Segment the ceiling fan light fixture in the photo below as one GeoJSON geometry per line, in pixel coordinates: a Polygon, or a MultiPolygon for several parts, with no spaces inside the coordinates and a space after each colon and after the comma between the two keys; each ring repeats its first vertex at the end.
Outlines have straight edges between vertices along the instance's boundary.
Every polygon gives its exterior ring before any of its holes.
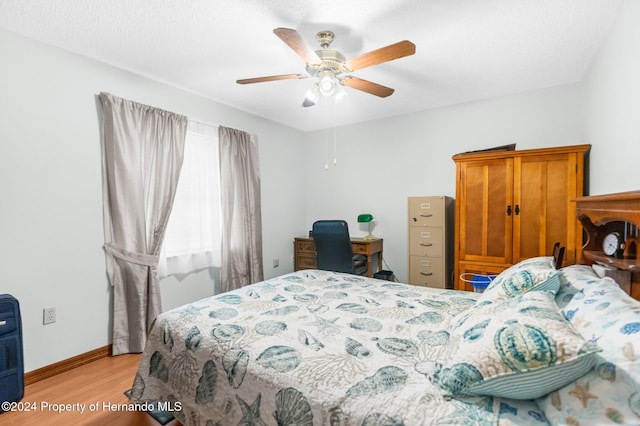
{"type": "Polygon", "coordinates": [[[341,85],[337,87],[336,92],[334,96],[334,100],[336,104],[337,103],[341,101],[347,94],[347,93],[342,86],[343,85],[341,85]]]}
{"type": "Polygon", "coordinates": [[[321,95],[326,96],[330,96],[334,95],[337,89],[337,82],[334,76],[330,75],[332,74],[324,73],[318,82],[318,89],[321,95]]]}
{"type": "Polygon", "coordinates": [[[304,107],[308,107],[316,105],[319,99],[319,93],[317,85],[315,85],[307,91],[305,95],[305,98],[302,105],[304,107]]]}

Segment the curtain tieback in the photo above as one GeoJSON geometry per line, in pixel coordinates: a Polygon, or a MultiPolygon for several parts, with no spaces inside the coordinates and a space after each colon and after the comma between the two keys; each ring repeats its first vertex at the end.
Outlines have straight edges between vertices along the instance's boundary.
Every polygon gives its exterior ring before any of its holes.
{"type": "Polygon", "coordinates": [[[151,267],[157,267],[159,262],[159,256],[132,252],[124,249],[112,243],[105,243],[104,247],[107,252],[114,257],[119,258],[128,262],[151,267]]]}

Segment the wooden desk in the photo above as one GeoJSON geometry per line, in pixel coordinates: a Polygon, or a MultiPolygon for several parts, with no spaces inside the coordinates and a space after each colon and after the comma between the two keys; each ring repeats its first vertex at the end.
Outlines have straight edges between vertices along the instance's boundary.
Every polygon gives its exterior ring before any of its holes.
{"type": "MultiPolygon", "coordinates": [[[[296,237],[294,240],[294,271],[305,269],[316,269],[317,265],[315,244],[312,238],[304,237],[296,237]]],[[[377,271],[381,271],[382,267],[383,239],[366,240],[362,238],[351,238],[352,247],[354,254],[363,254],[367,256],[367,263],[368,267],[367,276],[372,278],[373,274],[373,256],[377,254],[377,271]]]]}

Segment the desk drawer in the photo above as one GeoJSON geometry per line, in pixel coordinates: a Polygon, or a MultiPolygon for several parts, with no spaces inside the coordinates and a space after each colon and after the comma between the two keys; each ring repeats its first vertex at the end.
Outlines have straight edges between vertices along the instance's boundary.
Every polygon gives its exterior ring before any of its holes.
{"type": "Polygon", "coordinates": [[[432,257],[443,257],[443,229],[435,227],[421,228],[415,228],[411,227],[409,233],[409,255],[432,257]]]}
{"type": "Polygon", "coordinates": [[[409,283],[411,284],[420,285],[437,288],[445,288],[444,263],[443,258],[433,258],[418,256],[410,256],[410,270],[409,283]]]}
{"type": "Polygon", "coordinates": [[[312,241],[300,241],[296,240],[296,243],[295,252],[300,253],[313,253],[315,257],[316,250],[315,243],[312,241]]]}
{"type": "Polygon", "coordinates": [[[305,254],[300,254],[296,257],[296,261],[295,270],[308,269],[317,269],[317,259],[315,253],[313,255],[305,254]]]}
{"type": "Polygon", "coordinates": [[[368,253],[368,248],[367,244],[363,243],[360,243],[352,242],[352,250],[354,254],[357,253],[364,254],[368,253]]]}

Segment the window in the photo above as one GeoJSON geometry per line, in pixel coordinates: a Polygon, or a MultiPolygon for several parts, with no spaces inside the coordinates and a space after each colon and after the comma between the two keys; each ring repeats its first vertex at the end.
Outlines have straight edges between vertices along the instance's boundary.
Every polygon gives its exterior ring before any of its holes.
{"type": "Polygon", "coordinates": [[[184,151],[184,158],[176,194],[166,231],[158,269],[160,277],[176,274],[182,274],[209,267],[219,267],[221,263],[221,221],[218,140],[218,130],[216,126],[189,120],[184,151]]]}

